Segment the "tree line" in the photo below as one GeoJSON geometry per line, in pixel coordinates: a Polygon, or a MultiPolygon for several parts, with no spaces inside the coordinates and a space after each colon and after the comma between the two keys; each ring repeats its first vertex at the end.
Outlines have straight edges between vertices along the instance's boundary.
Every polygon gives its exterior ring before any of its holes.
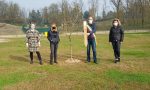
{"type": "Polygon", "coordinates": [[[103,1],[104,3],[105,4],[101,5],[100,0],[87,0],[85,1],[88,1],[88,6],[87,4],[85,5],[89,7],[87,11],[84,11],[85,0],[73,0],[72,1],[66,0],[62,0],[58,3],[53,3],[39,10],[33,10],[29,12],[22,8],[16,3],[12,2],[6,2],[5,0],[1,0],[0,3],[0,22],[2,22],[14,24],[23,24],[28,23],[32,21],[36,22],[39,26],[48,25],[53,22],[59,23],[57,24],[61,26],[66,30],[70,30],[68,29],[74,27],[80,28],[85,12],[86,12],[90,13],[88,14],[94,17],[97,22],[101,22],[107,20],[111,20],[114,18],[119,18],[122,22],[122,24],[129,28],[150,28],[150,13],[149,15],[150,9],[150,0],[110,0],[112,10],[108,11],[106,10],[107,6],[106,7],[107,2],[105,0],[103,1]],[[102,13],[100,14],[99,6],[103,6],[102,13]]]}
{"type": "Polygon", "coordinates": [[[131,28],[150,28],[150,13],[149,15],[150,9],[150,0],[110,0],[114,7],[115,15],[115,17],[119,18],[120,20],[121,18],[122,23],[127,26],[131,28]]]}
{"type": "Polygon", "coordinates": [[[17,3],[11,2],[7,2],[4,0],[0,0],[0,22],[11,23],[11,24],[20,23],[24,23],[25,21],[26,15],[25,10],[20,7],[17,3]]]}

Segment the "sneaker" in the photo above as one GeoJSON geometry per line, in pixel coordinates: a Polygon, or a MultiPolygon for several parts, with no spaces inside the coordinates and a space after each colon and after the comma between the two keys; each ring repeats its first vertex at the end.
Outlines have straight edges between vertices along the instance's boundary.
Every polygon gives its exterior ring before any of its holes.
{"type": "Polygon", "coordinates": [[[119,59],[116,58],[114,61],[114,63],[117,63],[119,59]]]}

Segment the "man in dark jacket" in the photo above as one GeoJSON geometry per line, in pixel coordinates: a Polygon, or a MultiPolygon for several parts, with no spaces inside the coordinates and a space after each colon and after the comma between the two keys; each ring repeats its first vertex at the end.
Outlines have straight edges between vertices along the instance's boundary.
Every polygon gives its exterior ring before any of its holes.
{"type": "Polygon", "coordinates": [[[120,50],[121,42],[123,42],[124,36],[124,32],[122,28],[121,29],[121,24],[119,20],[120,19],[116,19],[114,20],[113,21],[113,25],[110,30],[109,37],[109,42],[111,42],[113,47],[115,58],[115,62],[114,60],[115,63],[120,62],[120,50]]]}
{"type": "Polygon", "coordinates": [[[96,24],[94,22],[93,17],[89,17],[88,22],[87,28],[88,30],[88,38],[87,51],[87,60],[89,63],[91,58],[90,57],[90,50],[92,46],[93,55],[94,63],[98,64],[97,63],[96,50],[96,38],[95,34],[96,30],[96,24]]]}
{"type": "Polygon", "coordinates": [[[58,64],[56,63],[58,63],[57,60],[57,54],[58,44],[60,40],[59,36],[59,32],[57,30],[56,24],[55,23],[51,25],[51,28],[49,32],[48,31],[48,36],[47,37],[50,43],[50,47],[51,51],[50,56],[50,63],[52,66],[53,62],[53,57],[54,59],[54,63],[58,64]]]}

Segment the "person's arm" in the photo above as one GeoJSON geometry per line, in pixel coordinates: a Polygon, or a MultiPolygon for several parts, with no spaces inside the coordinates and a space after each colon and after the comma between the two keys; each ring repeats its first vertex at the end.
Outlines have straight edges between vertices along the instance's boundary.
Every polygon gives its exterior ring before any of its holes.
{"type": "Polygon", "coordinates": [[[122,28],[119,30],[121,30],[120,34],[121,32],[121,37],[120,41],[123,42],[124,38],[124,30],[122,28]]]}
{"type": "Polygon", "coordinates": [[[29,37],[28,39],[28,30],[26,33],[26,42],[25,40],[26,44],[26,48],[27,47],[29,46],[28,41],[29,37]]]}
{"type": "Polygon", "coordinates": [[[38,42],[40,42],[40,34],[37,30],[38,38],[38,42]]]}
{"type": "Polygon", "coordinates": [[[90,36],[91,35],[96,32],[96,24],[94,23],[92,28],[92,32],[90,32],[90,36]]]}
{"type": "Polygon", "coordinates": [[[60,42],[59,31],[58,33],[58,42],[60,42]]]}
{"type": "Polygon", "coordinates": [[[49,41],[50,43],[51,39],[51,36],[50,31],[48,31],[48,35],[47,38],[49,41]]]}
{"type": "Polygon", "coordinates": [[[38,35],[37,42],[38,40],[38,45],[41,46],[40,39],[40,33],[36,30],[38,35]]]}
{"type": "Polygon", "coordinates": [[[109,42],[112,42],[112,27],[109,32],[109,42]]]}

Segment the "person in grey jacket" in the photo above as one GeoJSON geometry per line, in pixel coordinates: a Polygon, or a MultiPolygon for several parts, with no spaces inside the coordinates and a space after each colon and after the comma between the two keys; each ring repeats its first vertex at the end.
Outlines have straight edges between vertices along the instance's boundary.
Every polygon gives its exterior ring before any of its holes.
{"type": "Polygon", "coordinates": [[[109,42],[111,42],[113,47],[115,59],[114,61],[115,63],[120,62],[120,50],[121,42],[123,42],[124,38],[124,32],[121,26],[120,20],[118,19],[114,19],[112,25],[113,23],[113,25],[110,30],[109,37],[109,42]]]}
{"type": "Polygon", "coordinates": [[[60,40],[59,35],[59,31],[58,33],[57,27],[55,23],[54,22],[51,26],[50,31],[49,29],[48,36],[47,37],[50,43],[50,52],[51,50],[50,57],[50,62],[51,66],[53,63],[53,59],[54,59],[54,63],[58,64],[56,63],[58,63],[57,60],[57,53],[58,45],[60,40]]]}

